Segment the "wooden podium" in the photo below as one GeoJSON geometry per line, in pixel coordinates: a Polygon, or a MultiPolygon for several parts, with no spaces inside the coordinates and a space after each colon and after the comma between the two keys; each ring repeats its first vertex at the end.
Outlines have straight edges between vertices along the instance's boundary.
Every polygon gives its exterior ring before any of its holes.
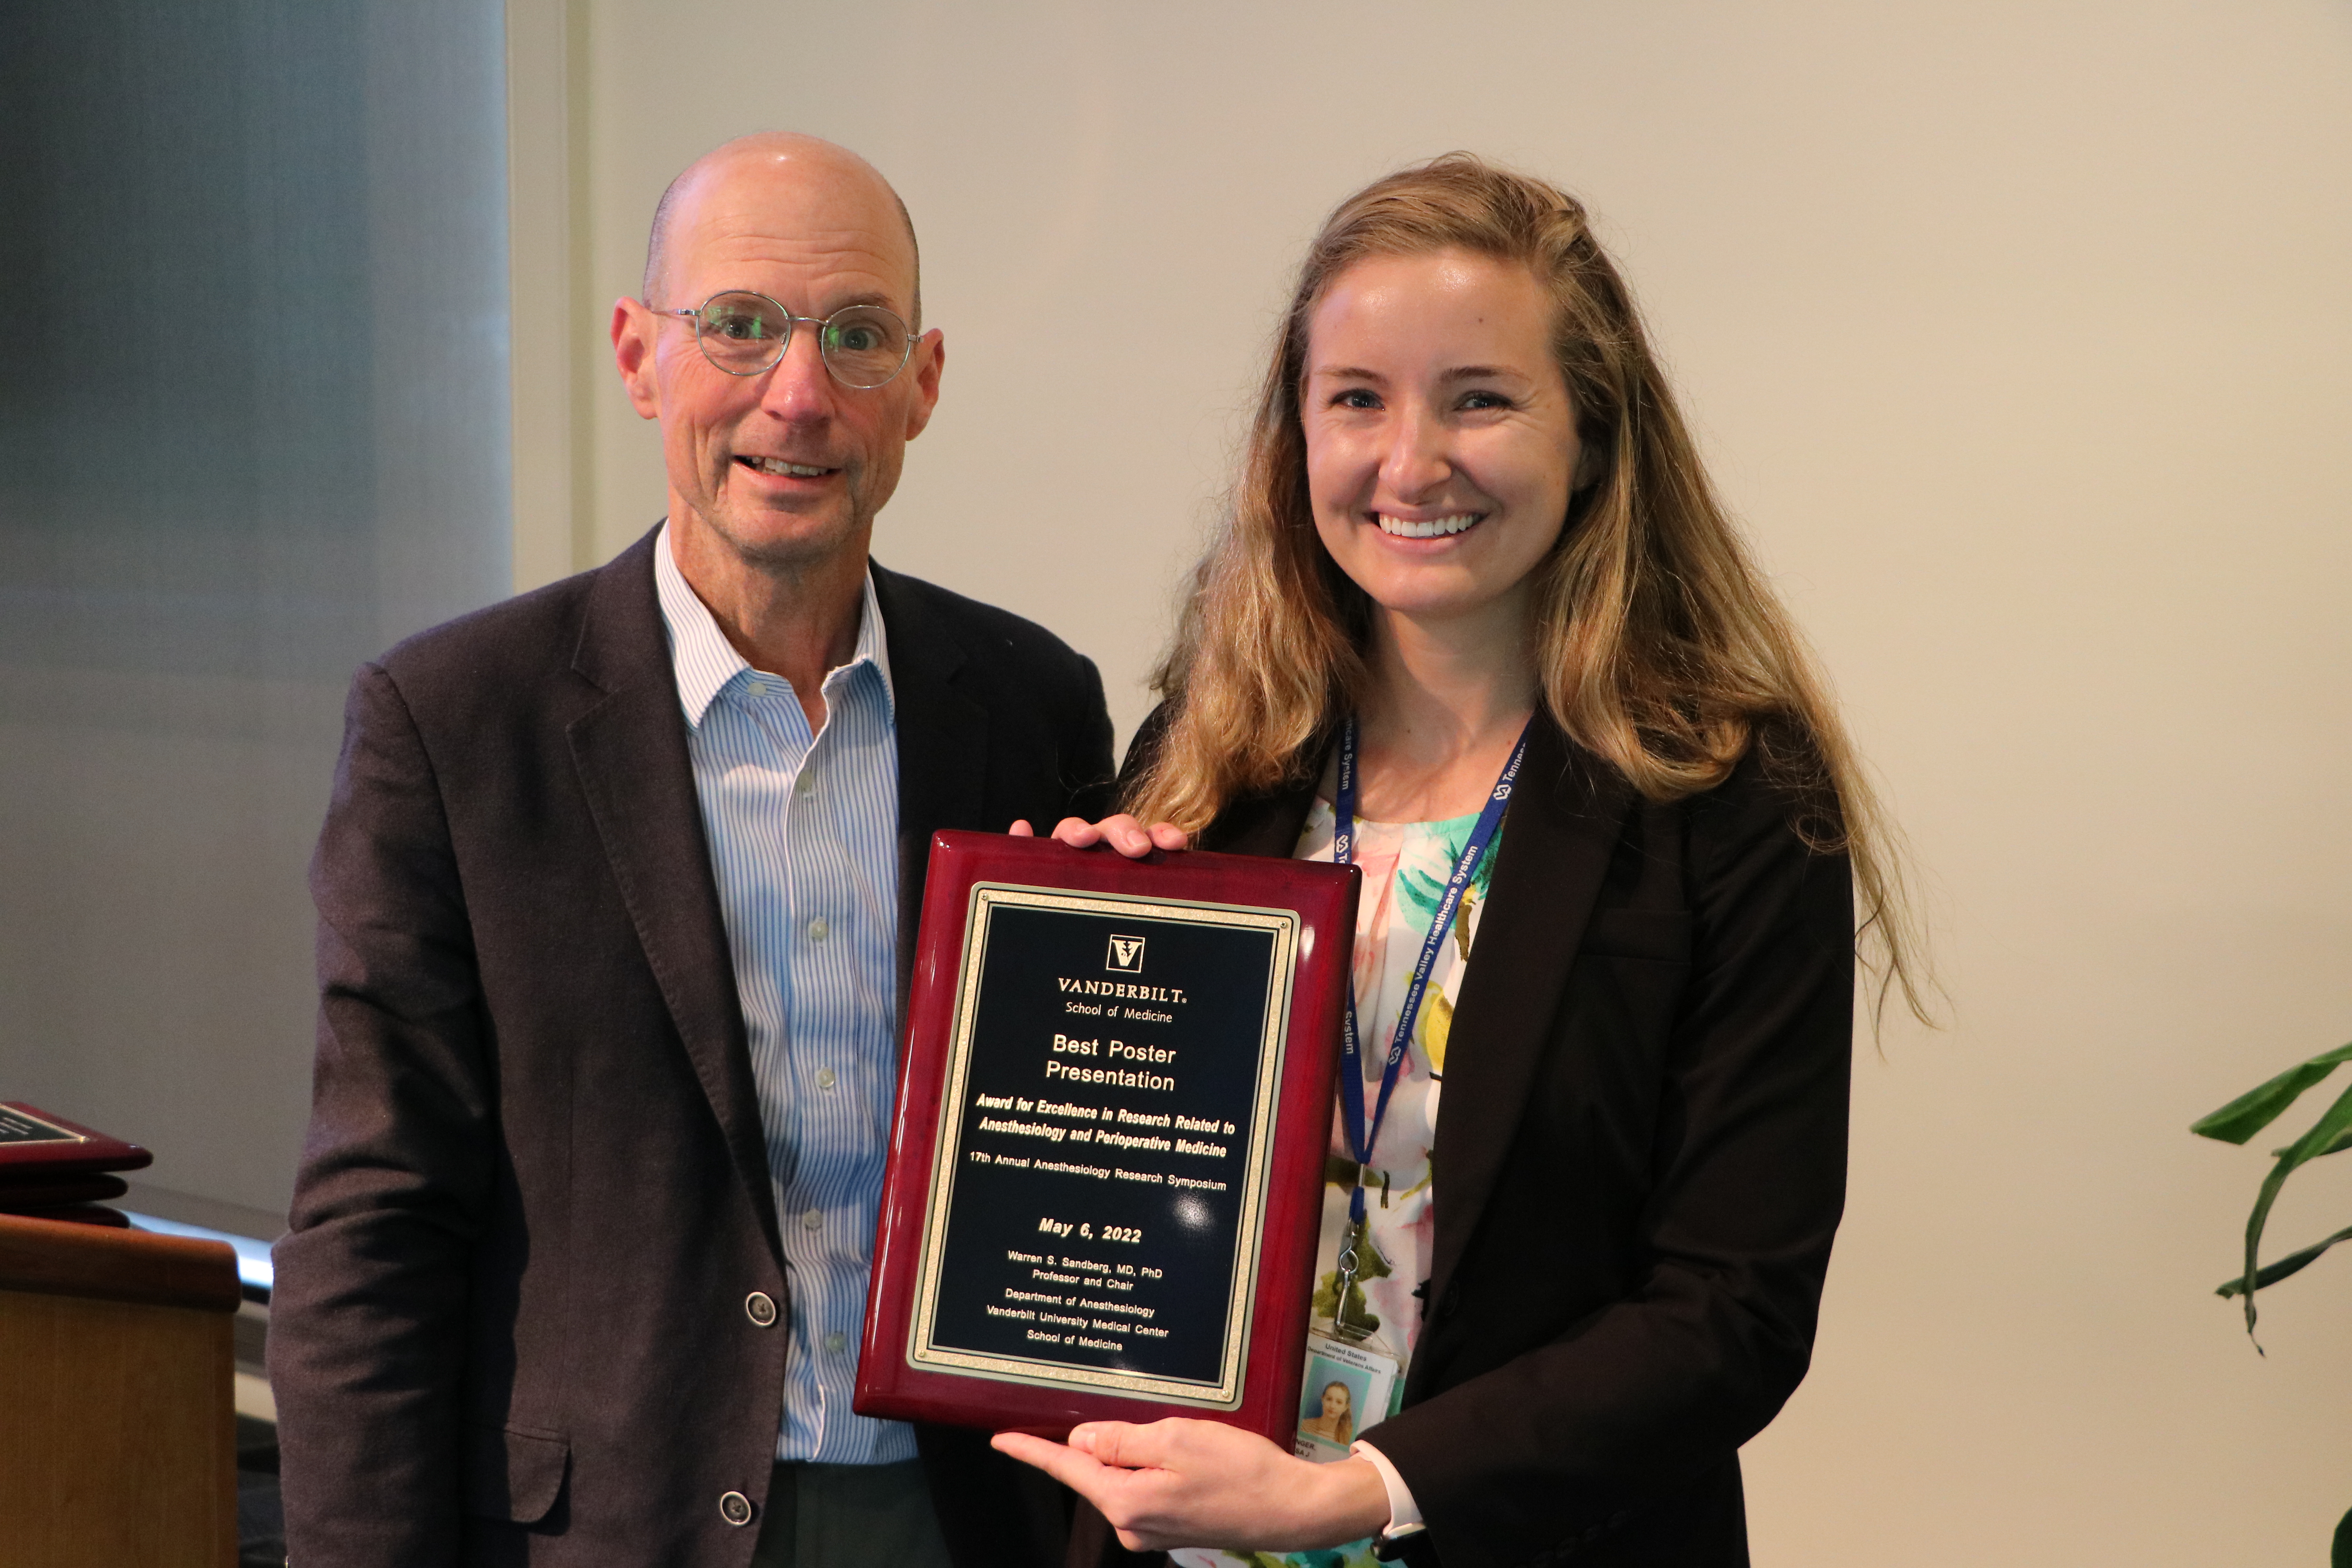
{"type": "Polygon", "coordinates": [[[0,1531],[0,1559],[56,1567],[232,1568],[237,1554],[231,1324],[241,1300],[234,1252],[222,1244],[0,1214],[0,1496],[8,1500],[0,1531]]]}

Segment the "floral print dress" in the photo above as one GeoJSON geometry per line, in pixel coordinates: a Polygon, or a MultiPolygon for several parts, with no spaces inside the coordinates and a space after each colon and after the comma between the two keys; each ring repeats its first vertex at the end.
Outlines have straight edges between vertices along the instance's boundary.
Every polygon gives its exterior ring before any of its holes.
{"type": "MultiPolygon", "coordinates": [[[[1502,836],[1498,831],[1475,869],[1447,940],[1440,948],[1391,1103],[1364,1174],[1370,1252],[1360,1249],[1358,1278],[1343,1301],[1339,1258],[1349,1226],[1349,1201],[1357,1169],[1335,1095],[1309,1327],[1314,1333],[1354,1340],[1398,1367],[1386,1409],[1354,1412],[1353,1429],[1360,1432],[1393,1413],[1422,1319],[1415,1290],[1429,1276],[1433,1237],[1431,1162],[1452,1016],[1483,911],[1502,836]]],[[[1453,868],[1477,821],[1475,814],[1437,821],[1392,825],[1358,819],[1354,858],[1363,875],[1352,965],[1368,1119],[1377,1105],[1380,1078],[1416,961],[1453,868]]],[[[1332,1549],[1240,1554],[1193,1547],[1170,1554],[1179,1568],[1373,1568],[1370,1542],[1332,1549]]],[[[1336,817],[1330,804],[1317,800],[1295,851],[1297,859],[1331,860],[1336,817]]],[[[1346,1444],[1302,1445],[1319,1459],[1345,1458],[1346,1444]]]]}

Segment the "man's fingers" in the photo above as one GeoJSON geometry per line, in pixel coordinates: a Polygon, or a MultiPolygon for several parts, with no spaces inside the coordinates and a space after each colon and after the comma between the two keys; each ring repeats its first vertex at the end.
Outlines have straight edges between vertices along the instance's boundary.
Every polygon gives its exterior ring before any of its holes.
{"type": "Polygon", "coordinates": [[[1100,825],[1106,835],[1119,852],[1129,858],[1139,858],[1150,855],[1155,847],[1166,848],[1157,829],[1148,829],[1132,816],[1122,813],[1105,819],[1100,825]]]}
{"type": "Polygon", "coordinates": [[[1097,825],[1105,839],[1120,854],[1130,858],[1149,854],[1152,847],[1149,836],[1133,816],[1121,813],[1106,818],[1097,825]]]}
{"type": "Polygon", "coordinates": [[[1028,837],[1034,837],[1034,829],[1026,819],[1019,819],[1013,823],[1008,831],[1008,836],[1028,837]]]}
{"type": "Polygon", "coordinates": [[[1106,843],[1120,854],[1133,858],[1148,854],[1153,847],[1150,837],[1131,816],[1120,814],[1092,824],[1076,817],[1063,818],[1052,834],[1056,840],[1081,849],[1106,843]]]}
{"type": "MultiPolygon", "coordinates": [[[[1076,817],[1065,818],[1054,827],[1052,837],[1058,841],[1081,849],[1104,843],[1129,858],[1142,858],[1155,850],[1174,851],[1182,849],[1188,841],[1185,833],[1172,825],[1160,822],[1147,828],[1130,815],[1119,814],[1091,823],[1076,817]]],[[[1016,825],[1015,836],[1022,836],[1022,829],[1016,825]]]]}

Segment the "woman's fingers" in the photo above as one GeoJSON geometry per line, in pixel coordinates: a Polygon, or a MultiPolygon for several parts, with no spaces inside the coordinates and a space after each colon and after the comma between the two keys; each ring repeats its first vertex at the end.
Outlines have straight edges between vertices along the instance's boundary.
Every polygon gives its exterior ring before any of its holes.
{"type": "Polygon", "coordinates": [[[1388,1521],[1386,1491],[1373,1468],[1360,1459],[1318,1467],[1297,1459],[1260,1436],[1220,1423],[1171,1417],[1150,1425],[1108,1422],[1084,1424],[1072,1431],[1067,1447],[1011,1433],[993,1439],[998,1449],[1045,1470],[1095,1504],[1130,1551],[1202,1545],[1285,1550],[1330,1545],[1371,1532],[1388,1521]]]}
{"type": "Polygon", "coordinates": [[[1019,819],[1013,823],[1008,831],[1008,836],[1013,837],[1034,837],[1034,831],[1026,819],[1019,819]]]}
{"type": "Polygon", "coordinates": [[[992,1446],[1009,1456],[1038,1468],[1089,1501],[1112,1526],[1122,1546],[1130,1551],[1154,1550],[1185,1543],[1136,1528],[1154,1512],[1144,1496],[1167,1479],[1166,1472],[1132,1470],[1101,1463],[1083,1450],[1019,1433],[1000,1433],[992,1437],[992,1446]]]}
{"type": "Polygon", "coordinates": [[[992,1446],[999,1451],[1042,1470],[1100,1505],[1097,1492],[1101,1489],[1105,1479],[1116,1473],[1082,1451],[1026,1434],[1005,1432],[992,1436],[992,1446]]]}
{"type": "Polygon", "coordinates": [[[1117,1422],[1073,1432],[1073,1443],[1067,1446],[1017,1433],[999,1433],[991,1439],[996,1449],[1041,1469],[1092,1503],[1112,1526],[1122,1546],[1130,1551],[1156,1550],[1192,1542],[1155,1528],[1166,1522],[1158,1500],[1174,1477],[1165,1470],[1131,1468],[1099,1461],[1087,1449],[1097,1443],[1113,1454],[1132,1454],[1140,1450],[1122,1447],[1118,1438],[1101,1432],[1103,1426],[1127,1426],[1117,1422]]]}
{"type": "Polygon", "coordinates": [[[1129,1469],[1160,1467],[1169,1463],[1171,1444],[1166,1421],[1144,1426],[1122,1422],[1086,1423],[1073,1429],[1068,1439],[1069,1446],[1108,1466],[1129,1469]]]}

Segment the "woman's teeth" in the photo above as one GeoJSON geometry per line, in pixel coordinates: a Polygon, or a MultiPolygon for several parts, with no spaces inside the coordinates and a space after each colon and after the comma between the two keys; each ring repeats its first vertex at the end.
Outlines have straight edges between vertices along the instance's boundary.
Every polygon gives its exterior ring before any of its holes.
{"type": "Polygon", "coordinates": [[[824,468],[790,463],[780,459],[757,458],[747,458],[742,459],[750,466],[771,474],[795,477],[821,477],[832,470],[824,468]]]}
{"type": "Polygon", "coordinates": [[[1471,513],[1458,514],[1424,521],[1410,521],[1394,518],[1386,514],[1373,513],[1382,532],[1396,537],[1421,539],[1445,536],[1464,531],[1478,521],[1483,514],[1471,513]]]}

